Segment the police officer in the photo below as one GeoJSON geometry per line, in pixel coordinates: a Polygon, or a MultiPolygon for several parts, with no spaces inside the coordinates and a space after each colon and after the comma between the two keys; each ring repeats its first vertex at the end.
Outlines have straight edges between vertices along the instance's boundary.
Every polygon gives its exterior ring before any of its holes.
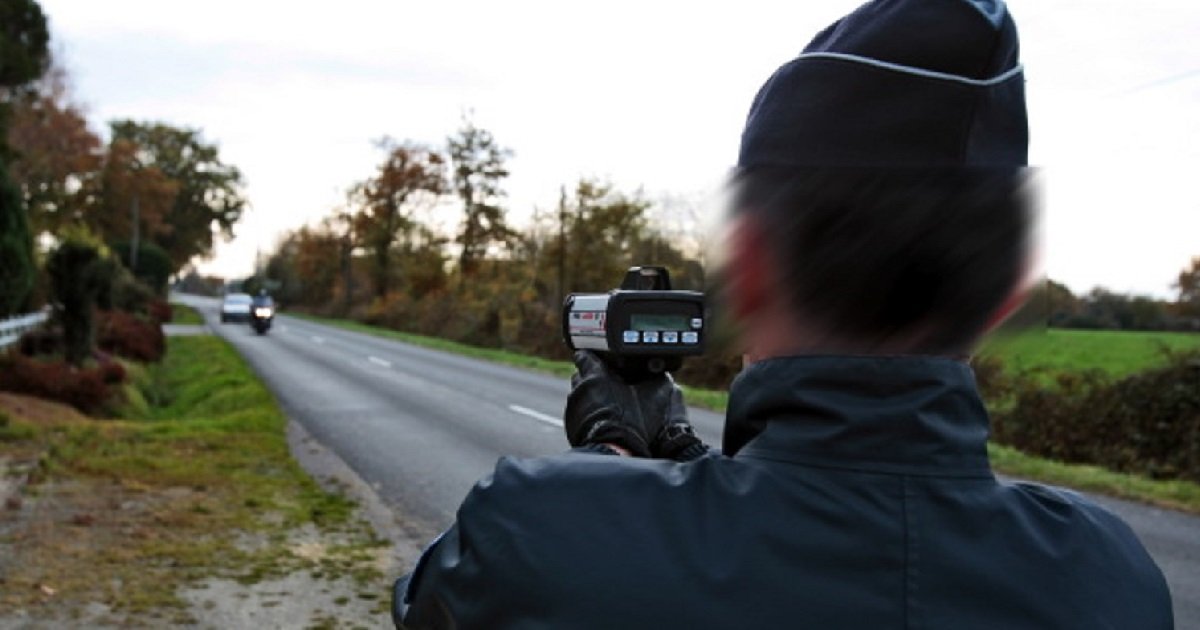
{"type": "Polygon", "coordinates": [[[1028,267],[1030,231],[1026,117],[1015,26],[1001,0],[873,0],[829,27],[767,81],[753,102],[741,142],[726,280],[728,305],[741,324],[748,365],[731,386],[722,450],[709,450],[691,432],[679,392],[668,377],[626,384],[591,353],[578,353],[564,420],[573,451],[555,458],[503,459],[466,497],[452,526],[395,587],[396,625],[415,628],[1171,628],[1170,598],[1162,574],[1124,522],[1075,493],[1048,487],[997,482],[986,453],[987,416],[965,358],[982,333],[1018,305],[1028,267]]]}

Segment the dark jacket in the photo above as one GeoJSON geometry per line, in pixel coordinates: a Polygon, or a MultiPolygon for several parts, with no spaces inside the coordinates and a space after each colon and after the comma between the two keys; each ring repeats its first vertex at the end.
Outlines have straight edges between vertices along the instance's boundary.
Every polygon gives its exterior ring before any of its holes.
{"type": "Polygon", "coordinates": [[[507,628],[1104,628],[1171,629],[1171,604],[1163,576],[1128,526],[1076,493],[1037,485],[999,483],[991,472],[986,454],[987,418],[968,366],[944,359],[807,357],[756,363],[739,377],[732,388],[727,422],[739,427],[766,427],[732,458],[714,453],[685,464],[578,452],[538,459],[501,459],[494,472],[471,491],[460,508],[456,524],[428,549],[411,575],[397,582],[394,615],[408,627],[507,628]]]}

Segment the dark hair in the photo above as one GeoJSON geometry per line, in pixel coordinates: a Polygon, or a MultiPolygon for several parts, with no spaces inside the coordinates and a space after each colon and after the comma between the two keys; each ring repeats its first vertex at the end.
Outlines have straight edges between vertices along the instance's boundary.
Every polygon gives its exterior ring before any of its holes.
{"type": "Polygon", "coordinates": [[[810,323],[839,338],[860,341],[866,346],[914,334],[921,352],[950,353],[966,351],[1019,281],[1028,261],[1034,219],[1028,169],[954,169],[754,168],[735,174],[735,209],[760,215],[790,304],[810,323]]]}

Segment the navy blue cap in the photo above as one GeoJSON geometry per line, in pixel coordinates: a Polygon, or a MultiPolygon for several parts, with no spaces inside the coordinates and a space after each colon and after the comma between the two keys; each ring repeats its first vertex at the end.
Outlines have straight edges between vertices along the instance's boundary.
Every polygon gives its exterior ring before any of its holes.
{"type": "Polygon", "coordinates": [[[738,167],[1018,167],[1027,165],[1028,127],[1016,27],[1002,0],[874,0],[821,31],[797,58],[781,66],[759,91],[751,107],[742,138],[738,167]]]}

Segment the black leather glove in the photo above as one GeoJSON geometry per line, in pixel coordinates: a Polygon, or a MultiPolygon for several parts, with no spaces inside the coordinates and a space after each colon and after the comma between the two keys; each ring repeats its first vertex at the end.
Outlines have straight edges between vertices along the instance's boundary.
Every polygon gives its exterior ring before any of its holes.
{"type": "Polygon", "coordinates": [[[640,457],[656,457],[674,459],[693,446],[703,447],[689,424],[682,394],[669,375],[661,374],[629,383],[614,372],[592,351],[577,351],[573,357],[578,371],[571,379],[572,390],[568,397],[564,420],[568,440],[572,446],[615,444],[640,457]]]}

